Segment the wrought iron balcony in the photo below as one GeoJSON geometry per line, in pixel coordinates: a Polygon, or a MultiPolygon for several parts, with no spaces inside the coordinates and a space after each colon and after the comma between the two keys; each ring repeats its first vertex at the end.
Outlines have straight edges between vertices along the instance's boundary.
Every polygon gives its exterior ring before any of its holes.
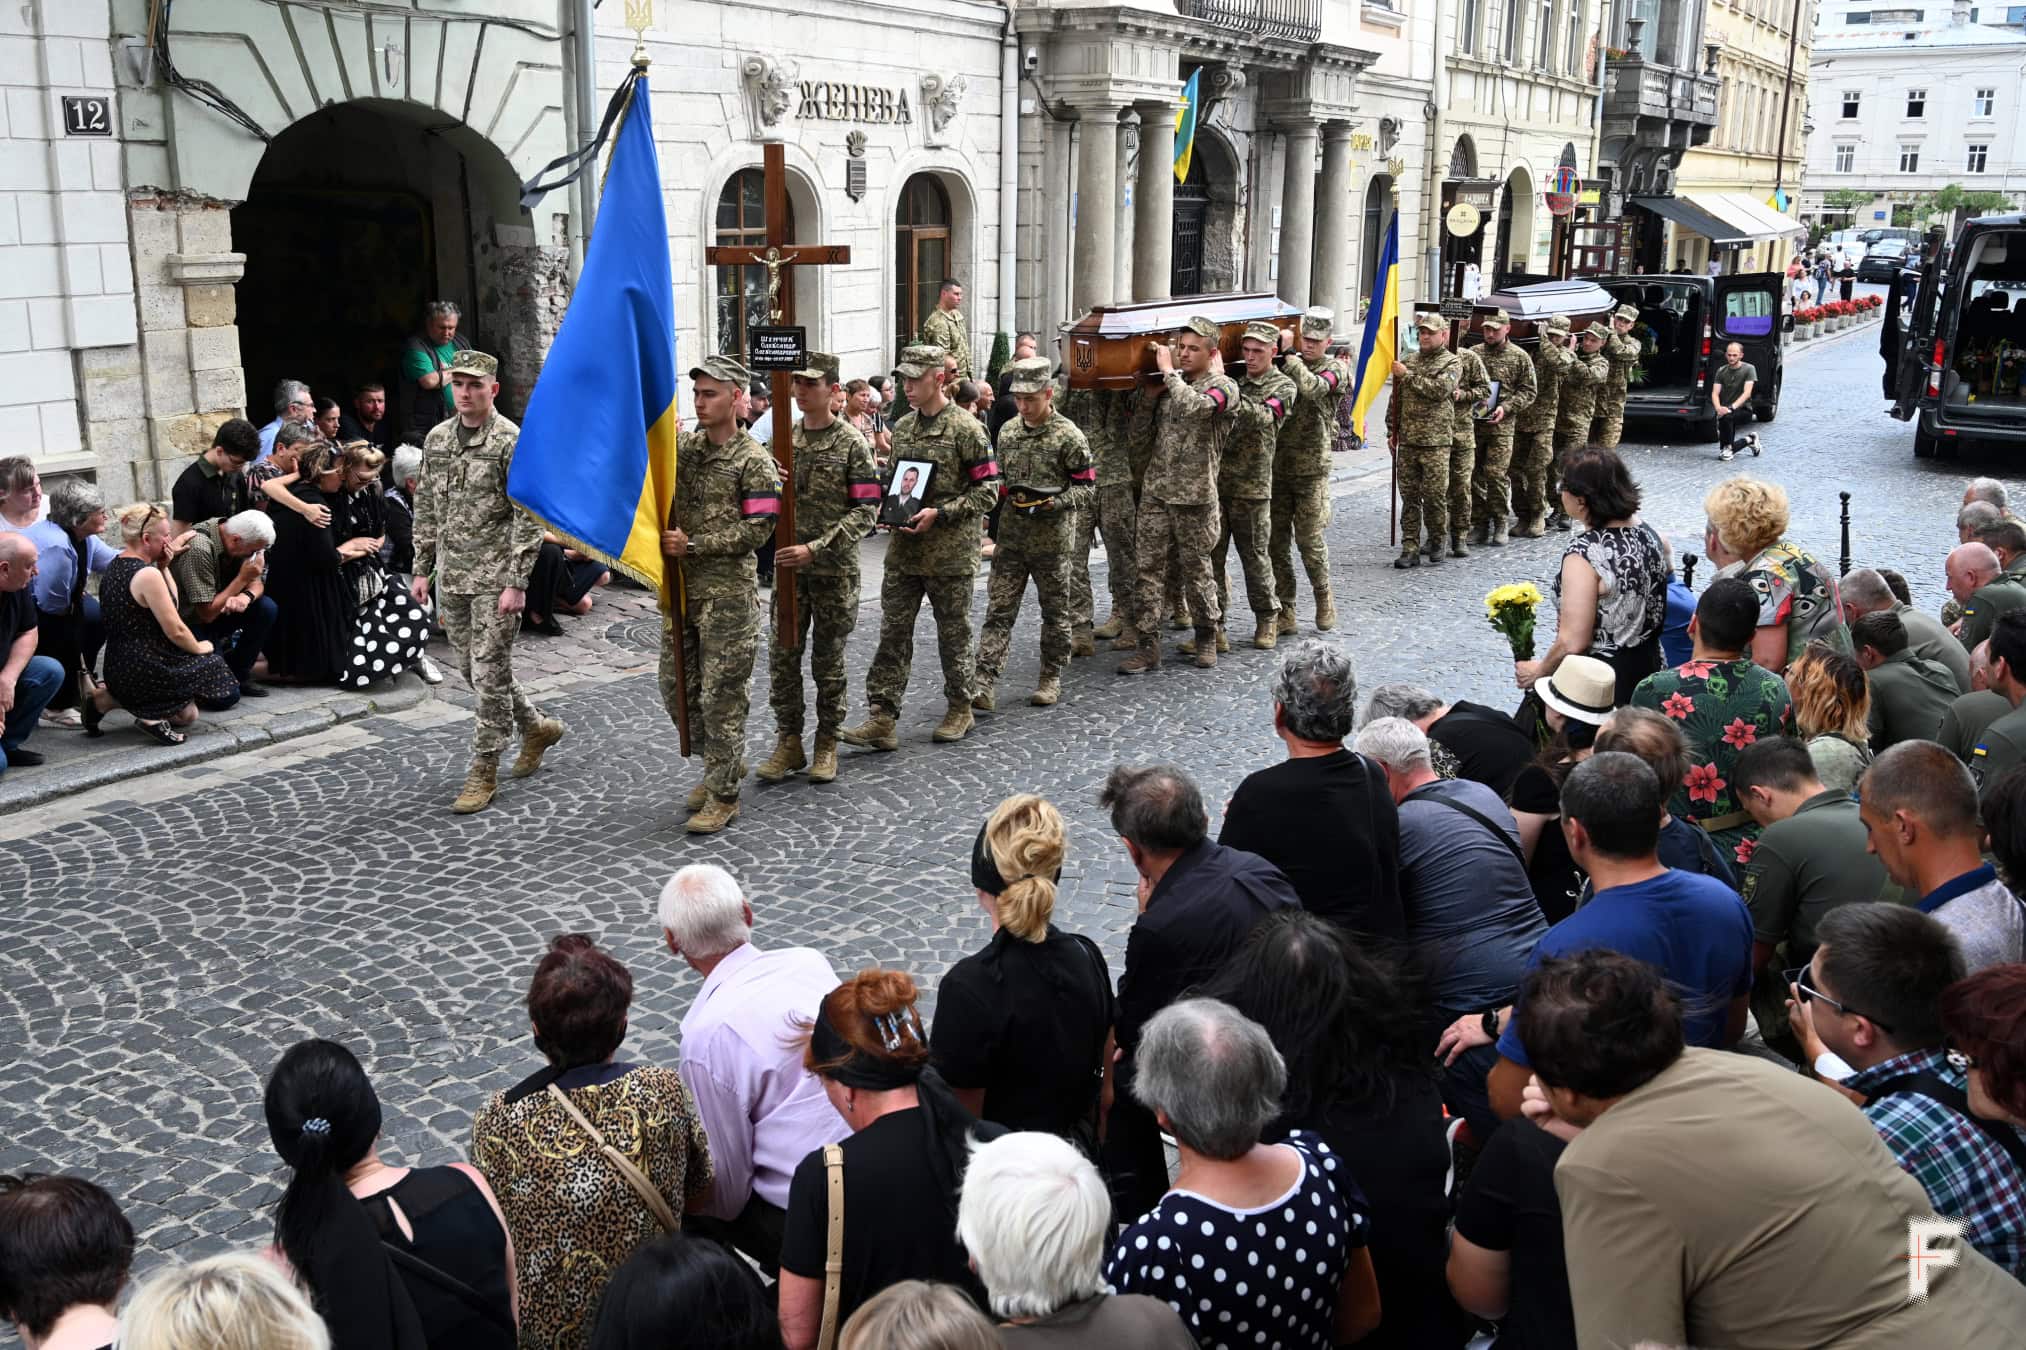
{"type": "Polygon", "coordinates": [[[1177,11],[1184,16],[1201,20],[1222,28],[1256,35],[1308,42],[1316,40],[1321,32],[1321,0],[1175,0],[1177,11]]]}

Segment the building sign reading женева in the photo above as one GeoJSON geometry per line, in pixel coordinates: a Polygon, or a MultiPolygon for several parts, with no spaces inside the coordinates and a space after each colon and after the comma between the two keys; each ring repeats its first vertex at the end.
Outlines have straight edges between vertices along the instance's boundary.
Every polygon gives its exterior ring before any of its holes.
{"type": "Polygon", "coordinates": [[[797,117],[805,119],[881,124],[908,125],[914,121],[906,90],[823,81],[801,81],[798,86],[800,97],[797,117]]]}

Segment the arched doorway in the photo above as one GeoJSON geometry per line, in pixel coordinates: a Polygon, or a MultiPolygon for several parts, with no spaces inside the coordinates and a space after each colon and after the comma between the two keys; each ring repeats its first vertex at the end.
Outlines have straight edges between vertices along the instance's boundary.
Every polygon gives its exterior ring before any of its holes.
{"type": "MultiPolygon", "coordinates": [[[[398,370],[402,350],[430,300],[448,299],[461,308],[460,335],[501,358],[502,401],[512,410],[524,403],[542,355],[543,338],[516,308],[551,278],[524,276],[528,255],[554,251],[503,245],[498,226],[526,232],[530,219],[519,203],[519,178],[502,153],[478,133],[424,106],[391,100],[362,100],[326,106],[277,135],[259,163],[243,203],[232,211],[233,243],[248,259],[235,297],[248,413],[257,424],[270,420],[272,389],[283,378],[301,379],[346,407],[358,386],[374,380],[385,385],[396,426],[405,425],[407,390],[398,370]]],[[[564,283],[558,259],[554,284],[564,283]]]]}
{"type": "MultiPolygon", "coordinates": [[[[749,349],[749,329],[768,324],[768,276],[764,266],[743,265],[715,267],[716,338],[719,352],[743,358],[749,349]]],[[[746,168],[735,173],[725,182],[716,207],[714,243],[719,246],[764,246],[766,239],[764,176],[760,168],[746,168]]],[[[780,299],[784,324],[795,322],[795,296],[792,288],[784,285],[780,299]]],[[[792,201],[788,211],[788,238],[796,238],[792,201]]]]}
{"type": "Polygon", "coordinates": [[[896,354],[919,334],[922,320],[937,306],[941,280],[954,274],[951,202],[947,191],[933,173],[918,173],[909,178],[902,191],[896,219],[896,354]]]}
{"type": "Polygon", "coordinates": [[[1392,215],[1392,177],[1386,174],[1375,174],[1368,183],[1363,212],[1363,252],[1360,275],[1361,283],[1360,296],[1368,299],[1374,294],[1378,279],[1379,261],[1392,215]]]}
{"type": "Polygon", "coordinates": [[[1212,199],[1204,167],[1204,157],[1192,155],[1187,176],[1174,188],[1170,296],[1189,296],[1203,293],[1204,246],[1212,199]]]}
{"type": "Polygon", "coordinates": [[[1492,261],[1499,287],[1516,284],[1513,279],[1527,273],[1531,265],[1534,225],[1533,188],[1530,175],[1524,167],[1515,166],[1501,192],[1496,239],[1496,254],[1492,261]]]}

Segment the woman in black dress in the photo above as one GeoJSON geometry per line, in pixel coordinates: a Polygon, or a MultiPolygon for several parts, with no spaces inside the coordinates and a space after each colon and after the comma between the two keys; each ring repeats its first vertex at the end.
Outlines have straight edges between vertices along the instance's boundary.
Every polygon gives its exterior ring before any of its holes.
{"type": "Polygon", "coordinates": [[[139,728],[165,745],[178,745],[187,738],[178,728],[194,722],[198,708],[213,712],[231,707],[240,698],[240,683],[209,641],[198,639],[179,616],[176,589],[166,563],[179,549],[170,542],[170,522],[161,507],[136,504],[118,513],[124,550],[107,565],[101,578],[100,603],[106,635],[104,687],[88,686],[82,715],[87,734],[98,737],[105,712],[118,705],[133,714],[139,728]]]}
{"type": "MultiPolygon", "coordinates": [[[[266,647],[269,677],[281,681],[320,683],[335,682],[349,659],[353,612],[342,572],[343,561],[331,524],[320,527],[296,511],[272,511],[277,538],[269,550],[267,592],[276,601],[278,613],[266,647]]],[[[305,506],[332,506],[321,486],[333,465],[332,448],[319,442],[303,446],[298,459],[299,476],[291,491],[305,506]]]]}
{"type": "Polygon", "coordinates": [[[346,688],[364,688],[378,680],[390,679],[417,663],[427,648],[428,618],[403,585],[390,581],[383,550],[388,532],[388,505],[378,476],[386,456],[366,441],[353,441],[344,446],[335,465],[319,478],[319,487],[333,509],[332,532],[341,556],[349,553],[340,569],[354,606],[351,650],[336,682],[346,688]]]}

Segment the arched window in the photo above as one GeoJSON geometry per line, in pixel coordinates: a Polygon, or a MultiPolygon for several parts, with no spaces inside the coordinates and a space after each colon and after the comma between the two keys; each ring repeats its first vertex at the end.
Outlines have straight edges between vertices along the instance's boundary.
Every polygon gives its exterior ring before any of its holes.
{"type": "Polygon", "coordinates": [[[1476,177],[1477,167],[1474,145],[1469,135],[1459,136],[1453,147],[1448,169],[1448,177],[1455,179],[1464,179],[1476,177]]]}
{"type": "MultiPolygon", "coordinates": [[[[718,351],[743,358],[749,349],[749,329],[768,323],[767,271],[758,265],[716,267],[715,289],[718,351]]],[[[764,178],[760,168],[739,170],[726,183],[718,201],[714,243],[719,246],[763,246],[766,241],[764,178]]],[[[793,291],[785,285],[780,299],[784,322],[794,322],[793,291]]],[[[795,230],[791,205],[786,223],[791,239],[795,230]]]]}
{"type": "Polygon", "coordinates": [[[937,307],[941,280],[954,274],[951,238],[951,209],[947,192],[933,174],[919,173],[910,178],[902,190],[896,218],[896,351],[915,340],[924,318],[937,307]]]}

